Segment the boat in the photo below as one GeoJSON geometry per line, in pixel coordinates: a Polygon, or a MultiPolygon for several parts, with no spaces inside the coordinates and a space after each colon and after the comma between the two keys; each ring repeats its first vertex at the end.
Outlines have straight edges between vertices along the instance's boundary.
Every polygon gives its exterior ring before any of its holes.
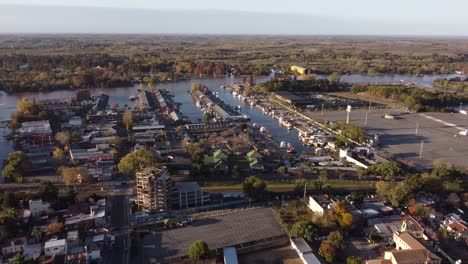
{"type": "Polygon", "coordinates": [[[201,104],[199,100],[196,101],[196,105],[199,109],[201,106],[201,104]]]}
{"type": "Polygon", "coordinates": [[[255,104],[255,101],[251,100],[253,101],[250,101],[250,106],[255,106],[256,102],[255,104]]]}
{"type": "Polygon", "coordinates": [[[133,101],[137,99],[137,97],[133,95],[129,97],[129,100],[133,101]]]}
{"type": "Polygon", "coordinates": [[[235,98],[238,94],[236,91],[233,91],[232,94],[235,98]]]}
{"type": "Polygon", "coordinates": [[[287,145],[286,152],[289,153],[295,153],[295,149],[289,142],[287,145]]]}
{"type": "Polygon", "coordinates": [[[285,148],[287,146],[285,141],[281,141],[280,143],[280,147],[283,148],[285,148]]]}

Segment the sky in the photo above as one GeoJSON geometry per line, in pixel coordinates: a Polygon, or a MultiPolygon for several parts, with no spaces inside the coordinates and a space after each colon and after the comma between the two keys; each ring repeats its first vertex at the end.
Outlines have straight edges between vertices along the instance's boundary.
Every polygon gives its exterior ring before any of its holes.
{"type": "Polygon", "coordinates": [[[142,33],[207,34],[271,34],[316,35],[435,35],[468,36],[468,30],[468,0],[325,0],[296,0],[292,1],[276,0],[237,0],[231,1],[215,0],[53,0],[0,0],[0,33],[142,33]]]}

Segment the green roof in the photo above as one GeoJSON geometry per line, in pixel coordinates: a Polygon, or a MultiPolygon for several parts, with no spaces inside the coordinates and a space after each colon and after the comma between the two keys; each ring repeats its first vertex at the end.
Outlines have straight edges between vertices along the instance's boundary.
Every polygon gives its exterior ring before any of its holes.
{"type": "Polygon", "coordinates": [[[256,159],[260,159],[264,157],[255,150],[253,150],[251,151],[246,154],[249,160],[256,159]]]}
{"type": "Polygon", "coordinates": [[[218,150],[213,153],[213,157],[216,159],[226,159],[228,158],[226,154],[221,150],[220,149],[218,150]]]}

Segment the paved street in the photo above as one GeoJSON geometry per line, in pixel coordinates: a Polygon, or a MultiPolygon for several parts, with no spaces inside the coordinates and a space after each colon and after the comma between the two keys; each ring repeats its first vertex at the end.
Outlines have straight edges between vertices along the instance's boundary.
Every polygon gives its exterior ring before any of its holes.
{"type": "MultiPolygon", "coordinates": [[[[116,229],[126,228],[128,224],[129,220],[129,200],[127,195],[122,194],[109,195],[110,203],[110,222],[111,230],[116,229]]],[[[120,264],[124,264],[129,263],[130,255],[131,241],[129,232],[120,232],[122,234],[116,235],[115,242],[113,249],[111,253],[111,263],[120,264]]]]}

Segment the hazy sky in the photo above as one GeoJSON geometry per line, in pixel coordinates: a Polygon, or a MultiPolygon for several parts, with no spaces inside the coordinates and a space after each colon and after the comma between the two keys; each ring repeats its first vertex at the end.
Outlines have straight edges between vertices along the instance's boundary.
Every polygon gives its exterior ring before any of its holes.
{"type": "Polygon", "coordinates": [[[46,33],[198,33],[217,34],[221,33],[234,34],[315,34],[430,35],[468,35],[468,0],[326,0],[296,0],[292,1],[266,0],[146,0],[0,0],[0,32],[7,33],[17,32],[46,33]]]}

